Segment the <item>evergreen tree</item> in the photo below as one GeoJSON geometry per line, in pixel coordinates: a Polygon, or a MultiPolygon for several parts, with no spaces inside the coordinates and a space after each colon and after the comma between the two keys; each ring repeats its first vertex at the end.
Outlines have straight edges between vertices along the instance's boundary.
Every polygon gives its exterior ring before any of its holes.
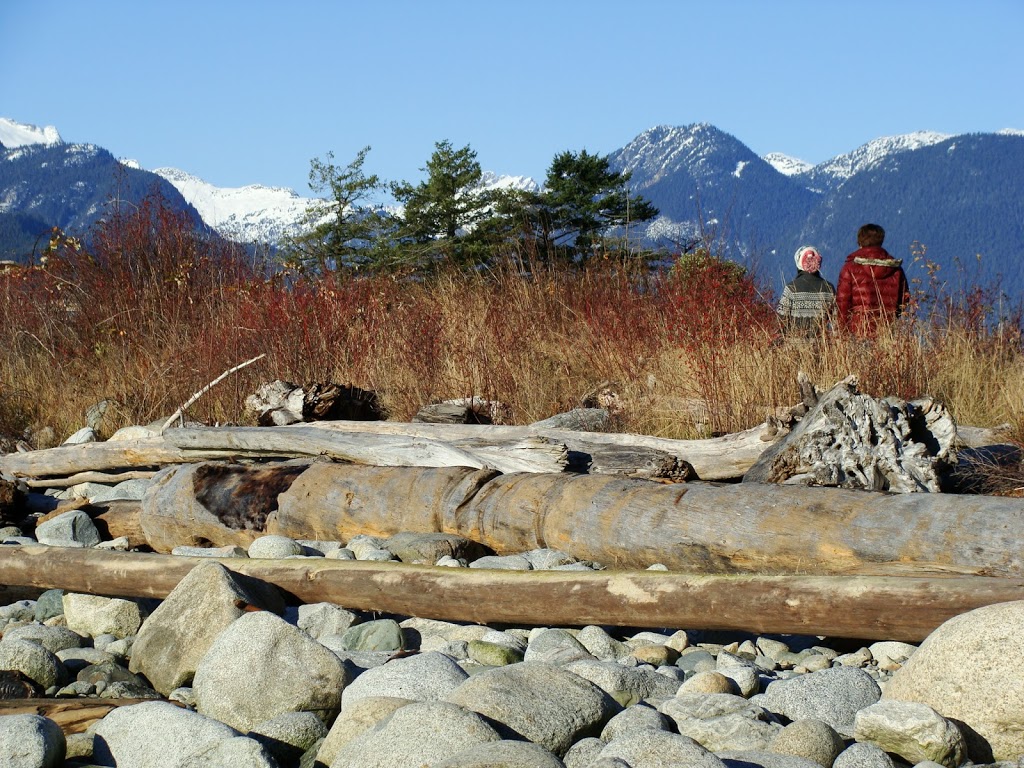
{"type": "Polygon", "coordinates": [[[435,243],[443,255],[466,261],[476,250],[471,246],[475,243],[469,233],[473,227],[490,215],[495,197],[478,189],[483,175],[475,153],[468,145],[459,149],[454,149],[448,140],[435,143],[435,150],[422,170],[428,177],[417,185],[404,181],[392,184],[391,188],[395,199],[405,207],[399,232],[403,241],[421,244],[435,243]]]}
{"type": "Polygon", "coordinates": [[[366,175],[363,166],[370,147],[360,149],[354,160],[342,169],[335,165],[333,153],[327,152],[326,159],[314,158],[311,162],[308,185],[315,193],[328,195],[322,203],[311,207],[303,217],[300,234],[288,238],[282,248],[284,261],[303,268],[314,268],[322,274],[336,273],[345,268],[357,268],[374,263],[381,240],[391,224],[390,217],[382,207],[368,204],[369,198],[384,187],[377,175],[366,175]]]}
{"type": "Polygon", "coordinates": [[[630,196],[627,189],[630,174],[610,171],[608,158],[595,155],[583,150],[578,154],[566,151],[555,156],[547,173],[544,192],[537,198],[540,214],[541,240],[548,246],[572,241],[578,254],[585,256],[596,240],[614,227],[650,220],[658,215],[658,210],[640,195],[630,196]]]}

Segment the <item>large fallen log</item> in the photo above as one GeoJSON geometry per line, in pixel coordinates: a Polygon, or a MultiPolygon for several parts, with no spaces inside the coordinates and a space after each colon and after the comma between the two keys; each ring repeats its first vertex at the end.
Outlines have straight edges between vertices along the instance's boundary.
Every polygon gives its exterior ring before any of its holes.
{"type": "Polygon", "coordinates": [[[246,545],[262,533],[275,533],[297,538],[346,541],[356,534],[392,535],[403,531],[459,534],[504,554],[549,547],[616,568],[643,568],[659,562],[674,570],[710,573],[892,573],[948,571],[970,574],[1024,577],[1024,499],[936,494],[895,494],[797,486],[693,483],[682,486],[596,475],[510,474],[456,467],[434,468],[371,467],[315,462],[279,482],[269,494],[266,481],[247,482],[248,473],[273,470],[211,465],[176,467],[161,473],[143,499],[141,525],[153,550],[168,552],[177,544],[246,545]]]}
{"type": "MultiPolygon", "coordinates": [[[[275,584],[301,602],[332,602],[347,608],[479,623],[520,623],[546,626],[597,625],[739,630],[758,632],[919,641],[948,618],[987,604],[1024,598],[1024,580],[983,577],[698,576],[674,573],[610,571],[598,572],[538,571],[526,572],[442,568],[391,563],[313,559],[261,560],[226,558],[217,560],[228,569],[275,584]]],[[[201,558],[40,547],[17,547],[0,555],[0,582],[116,596],[164,598],[201,558]]]]}
{"type": "Polygon", "coordinates": [[[637,435],[618,435],[509,427],[425,424],[398,425],[391,422],[317,422],[276,428],[238,427],[167,429],[162,436],[101,443],[92,443],[0,456],[0,470],[12,476],[35,478],[61,478],[80,473],[196,462],[222,458],[271,458],[321,456],[367,465],[437,467],[441,466],[490,467],[503,472],[589,472],[684,481],[695,474],[687,455],[693,455],[707,479],[740,477],[769,443],[761,441],[757,429],[712,440],[676,441],[637,435]],[[448,434],[443,429],[465,426],[467,430],[448,434]],[[371,423],[383,427],[377,431],[362,428],[371,423]],[[444,428],[431,434],[431,428],[444,428]]]}

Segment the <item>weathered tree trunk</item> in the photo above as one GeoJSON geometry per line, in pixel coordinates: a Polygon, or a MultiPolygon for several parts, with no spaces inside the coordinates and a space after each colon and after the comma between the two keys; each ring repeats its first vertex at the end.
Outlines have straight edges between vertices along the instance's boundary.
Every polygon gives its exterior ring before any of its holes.
{"type": "Polygon", "coordinates": [[[940,492],[943,477],[956,463],[955,442],[957,434],[956,424],[941,404],[930,400],[908,403],[894,398],[878,399],[858,393],[856,378],[850,377],[834,387],[816,402],[805,394],[805,403],[812,407],[791,432],[764,452],[743,478],[745,482],[787,483],[902,492],[940,492]]]}
{"type": "Polygon", "coordinates": [[[910,569],[1024,577],[1024,556],[1018,536],[1024,522],[1024,500],[998,497],[876,493],[796,486],[694,483],[677,487],[609,476],[534,474],[500,475],[492,471],[463,468],[395,468],[313,463],[266,502],[264,519],[239,521],[234,510],[249,504],[242,496],[217,491],[216,473],[196,467],[178,468],[161,476],[143,499],[142,525],[152,548],[162,552],[195,536],[213,545],[244,544],[261,533],[344,541],[359,533],[390,535],[404,531],[455,533],[479,542],[499,552],[516,552],[548,546],[616,568],[644,568],[659,561],[672,569],[708,573],[902,573],[910,569]],[[197,494],[197,476],[205,472],[210,484],[197,494]],[[232,505],[202,504],[201,500],[231,498],[232,505]]]}
{"type": "Polygon", "coordinates": [[[388,415],[374,392],[351,386],[328,383],[316,383],[300,386],[280,379],[263,385],[245,400],[246,408],[256,414],[258,423],[264,426],[269,426],[330,419],[369,420],[383,420],[388,415]]]}
{"type": "MultiPolygon", "coordinates": [[[[707,629],[741,629],[749,631],[919,641],[946,619],[982,605],[1024,598],[1023,580],[980,577],[701,576],[650,572],[501,571],[478,569],[451,569],[390,563],[318,559],[258,560],[227,558],[218,560],[225,568],[275,584],[302,602],[330,601],[351,609],[382,611],[421,617],[485,623],[518,623],[548,625],[605,625],[707,629]]],[[[0,559],[0,582],[116,596],[163,597],[202,559],[75,549],[14,547],[0,559]]]]}

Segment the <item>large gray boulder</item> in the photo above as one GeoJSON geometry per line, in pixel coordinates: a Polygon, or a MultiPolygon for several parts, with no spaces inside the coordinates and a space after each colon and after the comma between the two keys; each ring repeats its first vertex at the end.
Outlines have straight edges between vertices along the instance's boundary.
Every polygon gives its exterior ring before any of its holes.
{"type": "Polygon", "coordinates": [[[383,696],[363,698],[344,708],[335,720],[316,754],[316,760],[328,766],[332,764],[339,750],[346,744],[364,732],[371,729],[394,713],[397,709],[413,702],[409,699],[383,696]]]}
{"type": "Polygon", "coordinates": [[[154,701],[114,709],[94,727],[94,763],[106,766],[136,766],[148,768],[177,768],[183,759],[219,741],[240,735],[237,731],[219,721],[163,701],[154,701]]]}
{"type": "Polygon", "coordinates": [[[886,752],[876,745],[872,744],[855,742],[846,748],[834,761],[832,768],[895,768],[895,764],[886,752]]]}
{"type": "Polygon", "coordinates": [[[884,699],[926,703],[944,717],[963,723],[970,756],[976,763],[1018,759],[1024,754],[1024,601],[1015,601],[982,607],[948,620],[932,632],[919,648],[894,675],[886,686],[884,699]]]}
{"type": "Polygon", "coordinates": [[[705,748],[714,752],[729,750],[765,750],[782,727],[769,711],[739,696],[725,693],[699,694],[680,692],[677,696],[662,703],[659,710],[674,721],[680,734],[690,737],[705,748]]]}
{"type": "Polygon", "coordinates": [[[63,606],[67,627],[73,631],[94,638],[108,633],[118,638],[133,636],[138,632],[142,622],[142,613],[138,604],[134,601],[88,594],[74,593],[66,593],[63,597],[63,606]]]}
{"type": "Polygon", "coordinates": [[[0,643],[0,670],[19,671],[27,678],[44,690],[62,683],[66,677],[66,670],[56,655],[39,644],[29,640],[4,638],[0,643]]]}
{"type": "Polygon", "coordinates": [[[450,703],[432,701],[411,703],[398,709],[375,727],[360,734],[339,749],[329,768],[396,768],[400,766],[413,766],[434,765],[478,744],[500,740],[498,733],[477,714],[450,703]]]}
{"type": "Polygon", "coordinates": [[[716,756],[686,736],[661,731],[645,730],[628,733],[610,742],[597,754],[600,760],[620,759],[632,768],[675,768],[680,765],[689,768],[725,768],[725,764],[716,756]]]}
{"type": "Polygon", "coordinates": [[[188,684],[193,678],[199,663],[219,634],[250,609],[257,608],[279,612],[283,609],[282,599],[275,587],[231,572],[218,562],[199,563],[187,574],[143,623],[133,646],[129,670],[146,676],[154,688],[165,696],[175,689],[188,684]]]}
{"type": "Polygon", "coordinates": [[[772,752],[804,758],[812,761],[826,768],[830,768],[835,760],[845,747],[845,741],[833,728],[823,721],[814,719],[804,719],[795,721],[784,728],[777,735],[769,746],[772,752]]]}
{"type": "Polygon", "coordinates": [[[524,662],[484,671],[469,678],[447,697],[448,701],[475,711],[504,726],[513,734],[543,746],[561,757],[576,740],[587,736],[597,736],[607,721],[622,709],[609,695],[589,681],[555,665],[539,662],[524,662]]]}
{"type": "Polygon", "coordinates": [[[214,742],[191,754],[176,764],[176,768],[247,768],[279,768],[277,762],[261,743],[251,738],[237,736],[214,742]]]}
{"type": "Polygon", "coordinates": [[[347,677],[344,665],[337,656],[305,633],[272,613],[261,611],[246,614],[236,620],[218,636],[197,667],[192,686],[198,711],[245,732],[280,713],[294,711],[311,711],[325,722],[331,722],[338,712],[347,677]]]}
{"type": "Polygon", "coordinates": [[[438,652],[427,652],[404,658],[396,659],[363,672],[347,686],[342,695],[341,701],[343,709],[347,709],[363,698],[384,696],[420,701],[435,701],[442,700],[461,685],[469,675],[448,656],[438,652]]]}
{"type": "Polygon", "coordinates": [[[577,661],[565,665],[565,669],[590,681],[622,703],[637,703],[652,696],[663,697],[673,697],[683,683],[659,673],[652,667],[630,667],[614,662],[589,659],[577,661]]]}
{"type": "Polygon", "coordinates": [[[28,624],[3,630],[3,639],[7,641],[17,639],[28,640],[38,644],[55,654],[68,649],[82,647],[82,637],[66,627],[35,624],[28,624]]]}
{"type": "Polygon", "coordinates": [[[856,712],[877,702],[882,694],[879,686],[869,674],[861,669],[849,667],[834,667],[773,682],[767,687],[760,704],[773,713],[781,715],[791,720],[816,719],[824,721],[844,737],[852,737],[856,712]]]}
{"type": "Polygon", "coordinates": [[[728,768],[823,768],[822,764],[800,756],[755,750],[727,750],[716,753],[728,768]]]}
{"type": "Polygon", "coordinates": [[[83,510],[73,510],[56,516],[38,525],[35,530],[36,539],[39,543],[52,546],[75,547],[93,547],[101,542],[102,538],[91,518],[83,510]]]}
{"type": "Polygon", "coordinates": [[[61,728],[52,720],[38,715],[26,714],[0,716],[0,764],[8,768],[57,768],[63,764],[65,758],[66,740],[61,728]]]}
{"type": "Polygon", "coordinates": [[[565,768],[564,763],[552,753],[539,745],[529,742],[510,740],[502,740],[476,745],[460,752],[453,756],[435,764],[432,768],[565,768]]]}
{"type": "Polygon", "coordinates": [[[858,742],[871,743],[914,764],[925,761],[931,761],[950,768],[956,768],[963,763],[967,755],[965,739],[956,725],[940,715],[927,705],[919,703],[884,700],[864,709],[857,713],[855,724],[855,737],[858,742]]]}
{"type": "Polygon", "coordinates": [[[304,753],[326,737],[328,729],[321,719],[311,712],[286,712],[258,725],[247,734],[249,738],[259,742],[275,760],[285,765],[297,763],[304,753]]]}

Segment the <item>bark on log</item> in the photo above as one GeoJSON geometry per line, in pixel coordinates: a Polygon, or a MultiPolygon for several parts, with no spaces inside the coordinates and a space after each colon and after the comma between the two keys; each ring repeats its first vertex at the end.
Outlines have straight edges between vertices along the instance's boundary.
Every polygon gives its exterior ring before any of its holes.
{"type": "MultiPolygon", "coordinates": [[[[920,641],[944,620],[982,605],[1024,598],[1023,580],[979,577],[698,576],[674,573],[639,572],[493,571],[322,559],[254,560],[228,558],[217,560],[226,568],[274,584],[304,603],[327,601],[349,608],[470,622],[576,626],[588,624],[691,629],[716,629],[897,640],[920,641]]],[[[0,582],[116,596],[164,598],[201,559],[169,556],[40,547],[18,547],[0,555],[0,582]]]]}
{"type": "MultiPolygon", "coordinates": [[[[261,524],[236,523],[232,506],[197,504],[196,467],[176,468],[162,475],[144,498],[142,524],[152,548],[165,552],[197,535],[211,545],[247,544],[261,533],[344,541],[359,533],[387,536],[402,532],[456,533],[503,553],[551,547],[616,568],[644,568],[659,561],[671,569],[709,573],[903,573],[910,569],[1024,577],[1024,551],[1020,546],[1024,500],[998,497],[876,493],[796,486],[696,483],[676,487],[609,476],[499,473],[463,468],[395,468],[313,463],[273,498],[261,524]]],[[[217,490],[207,488],[204,497],[218,498],[217,490]]]]}

